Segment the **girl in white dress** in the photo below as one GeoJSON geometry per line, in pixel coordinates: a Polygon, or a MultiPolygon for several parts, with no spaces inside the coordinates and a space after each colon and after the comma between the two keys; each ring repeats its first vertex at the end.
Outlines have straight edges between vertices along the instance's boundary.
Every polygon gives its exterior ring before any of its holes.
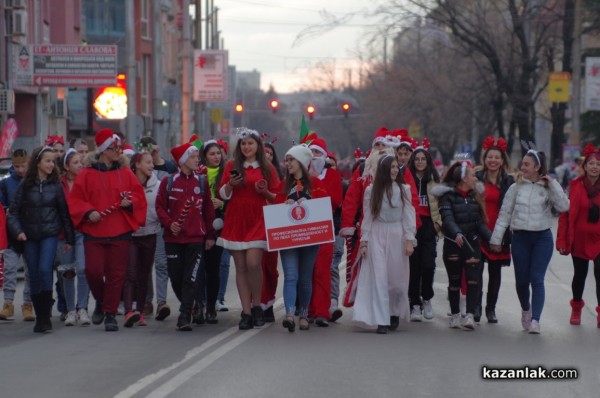
{"type": "Polygon", "coordinates": [[[362,231],[360,254],[363,260],[358,279],[353,319],[360,326],[371,328],[377,327],[377,333],[382,334],[398,328],[400,317],[408,322],[410,310],[408,295],[409,273],[409,257],[417,243],[415,236],[416,232],[416,219],[415,210],[411,202],[410,187],[405,184],[394,156],[386,155],[380,159],[373,184],[366,188],[363,205],[364,217],[361,227],[362,231]]]}

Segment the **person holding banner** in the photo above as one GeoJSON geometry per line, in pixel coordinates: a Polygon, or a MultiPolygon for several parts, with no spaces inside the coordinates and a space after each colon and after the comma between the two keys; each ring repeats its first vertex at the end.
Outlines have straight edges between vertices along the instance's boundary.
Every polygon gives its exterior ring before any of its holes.
{"type": "Polygon", "coordinates": [[[400,318],[409,321],[410,307],[408,297],[409,273],[409,257],[413,252],[416,245],[416,213],[411,201],[410,187],[405,184],[396,159],[394,155],[384,155],[379,161],[373,184],[366,188],[363,204],[364,216],[361,226],[360,255],[364,258],[358,277],[353,319],[359,325],[371,328],[377,325],[377,334],[383,334],[398,328],[400,318]]]}
{"type": "Polygon", "coordinates": [[[265,156],[263,142],[258,132],[244,127],[237,130],[238,141],[235,148],[233,160],[226,164],[219,191],[220,197],[228,202],[225,212],[224,227],[216,243],[230,252],[234,259],[236,270],[236,283],[243,309],[239,326],[240,331],[265,325],[264,316],[260,304],[262,284],[262,270],[261,263],[263,250],[267,248],[263,212],[262,207],[273,201],[276,195],[272,192],[278,184],[277,172],[265,156]]]}
{"type": "MultiPolygon", "coordinates": [[[[294,332],[295,328],[294,316],[296,309],[296,295],[299,294],[299,330],[309,330],[308,309],[312,294],[312,281],[315,262],[320,245],[311,245],[283,250],[280,251],[282,266],[284,273],[284,285],[283,292],[286,316],[282,326],[290,332],[294,332]]],[[[303,201],[329,196],[323,185],[317,177],[309,175],[308,168],[314,156],[307,145],[302,144],[293,147],[286,153],[285,158],[287,169],[286,175],[281,184],[275,199],[275,203],[295,204],[303,201]]]]}

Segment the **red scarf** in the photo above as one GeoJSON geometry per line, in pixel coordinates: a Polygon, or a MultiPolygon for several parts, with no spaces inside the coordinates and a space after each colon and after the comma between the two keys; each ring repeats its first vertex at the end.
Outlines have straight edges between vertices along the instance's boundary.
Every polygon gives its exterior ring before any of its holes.
{"type": "Polygon", "coordinates": [[[590,180],[586,175],[584,178],[583,176],[583,184],[587,192],[588,196],[590,199],[594,199],[600,192],[600,179],[599,177],[593,185],[590,180]]]}

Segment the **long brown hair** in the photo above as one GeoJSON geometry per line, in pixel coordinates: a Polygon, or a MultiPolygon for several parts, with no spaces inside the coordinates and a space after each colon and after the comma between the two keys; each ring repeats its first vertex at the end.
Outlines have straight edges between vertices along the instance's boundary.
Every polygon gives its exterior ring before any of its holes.
{"type": "Polygon", "coordinates": [[[407,199],[405,196],[404,189],[401,187],[404,182],[403,174],[404,170],[400,169],[395,181],[392,182],[390,176],[392,163],[397,160],[391,155],[384,155],[379,161],[374,180],[372,184],[371,205],[371,211],[373,219],[376,219],[380,214],[384,197],[384,194],[390,204],[390,206],[393,192],[393,183],[397,183],[400,188],[401,199],[403,206],[407,199]]]}
{"type": "MultiPolygon", "coordinates": [[[[442,180],[442,182],[447,184],[452,187],[457,188],[460,183],[464,177],[462,175],[462,162],[458,161],[451,166],[447,171],[442,180]]],[[[484,198],[475,188],[473,191],[473,196],[475,200],[479,205],[482,216],[484,220],[487,220],[487,216],[484,198]]],[[[472,168],[471,166],[468,167],[472,168]]]]}
{"type": "MultiPolygon", "coordinates": [[[[310,192],[311,186],[311,179],[309,174],[307,170],[301,162],[294,158],[298,163],[302,171],[302,176],[300,180],[303,188],[304,189],[310,192]]],[[[296,184],[296,179],[293,174],[292,175],[286,167],[285,182],[284,187],[282,193],[287,195],[296,184]]]]}
{"type": "MultiPolygon", "coordinates": [[[[38,178],[38,165],[43,157],[43,153],[50,153],[54,155],[54,150],[50,147],[45,146],[43,147],[38,147],[34,149],[31,156],[29,160],[28,167],[27,171],[23,179],[23,182],[26,187],[30,187],[35,185],[38,178]]],[[[55,159],[55,166],[53,169],[51,174],[47,177],[46,181],[49,183],[58,183],[60,178],[59,179],[58,166],[55,159]]]]}
{"type": "MultiPolygon", "coordinates": [[[[264,145],[261,139],[253,135],[250,135],[245,138],[250,138],[256,141],[258,145],[257,151],[255,156],[261,170],[263,177],[269,182],[271,175],[271,163],[267,159],[264,152],[264,145]]],[[[239,139],[236,145],[233,158],[233,167],[239,171],[243,176],[244,170],[243,165],[245,161],[245,158],[241,150],[241,145],[242,139],[239,139]]]]}

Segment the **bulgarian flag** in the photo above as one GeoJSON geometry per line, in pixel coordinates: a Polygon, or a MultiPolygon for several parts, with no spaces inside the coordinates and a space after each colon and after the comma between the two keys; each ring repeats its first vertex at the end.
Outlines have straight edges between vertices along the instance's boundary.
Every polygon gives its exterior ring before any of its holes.
{"type": "Polygon", "coordinates": [[[194,146],[199,150],[202,151],[203,147],[203,143],[199,137],[198,138],[197,134],[193,134],[190,138],[189,143],[194,146]]]}
{"type": "Polygon", "coordinates": [[[307,123],[306,123],[304,115],[303,114],[302,118],[300,130],[299,141],[300,144],[305,144],[310,145],[310,142],[316,138],[317,138],[316,132],[309,130],[307,123]]]}

